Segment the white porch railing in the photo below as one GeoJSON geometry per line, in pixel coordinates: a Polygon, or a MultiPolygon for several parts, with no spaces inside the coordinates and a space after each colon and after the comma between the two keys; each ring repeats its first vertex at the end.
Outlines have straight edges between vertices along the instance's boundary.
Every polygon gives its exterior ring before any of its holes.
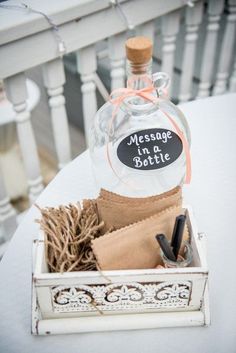
{"type": "MultiPolygon", "coordinates": [[[[236,60],[230,77],[230,72],[234,55],[236,14],[236,0],[207,0],[205,9],[203,0],[188,1],[184,0],[118,0],[69,0],[45,1],[27,0],[28,9],[19,1],[9,1],[0,3],[0,79],[4,79],[6,93],[15,110],[18,137],[28,182],[30,201],[34,201],[43,189],[36,144],[26,103],[27,94],[24,71],[42,64],[44,83],[48,93],[54,138],[57,154],[59,169],[67,164],[71,159],[68,125],[63,88],[65,81],[64,69],[61,54],[65,45],[65,53],[75,52],[77,60],[77,71],[81,75],[83,111],[86,138],[88,138],[90,123],[97,109],[96,94],[96,85],[103,90],[102,95],[107,96],[96,74],[97,66],[97,54],[94,45],[99,41],[107,39],[108,53],[111,65],[111,89],[117,88],[124,85],[125,78],[124,63],[124,42],[130,29],[156,40],[155,23],[157,18],[162,18],[161,27],[162,45],[161,68],[172,76],[175,69],[175,58],[176,40],[182,19],[185,23],[184,47],[182,61],[182,67],[178,68],[181,72],[178,98],[181,102],[192,99],[192,89],[199,29],[202,25],[203,16],[207,22],[197,97],[205,97],[211,94],[218,94],[236,90],[236,60]],[[224,33],[219,47],[218,36],[220,27],[224,33]],[[221,28],[221,18],[224,11],[226,18],[225,26],[221,28]]],[[[4,182],[0,177],[0,220],[5,229],[5,241],[13,232],[17,223],[16,214],[5,191],[4,182]]]]}

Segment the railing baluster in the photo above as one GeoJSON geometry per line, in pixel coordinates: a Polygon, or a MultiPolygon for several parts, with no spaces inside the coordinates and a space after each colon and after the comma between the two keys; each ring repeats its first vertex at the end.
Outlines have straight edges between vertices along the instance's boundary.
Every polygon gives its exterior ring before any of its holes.
{"type": "Polygon", "coordinates": [[[123,32],[109,38],[108,41],[109,56],[111,64],[111,91],[115,89],[120,88],[125,86],[125,71],[124,67],[125,51],[125,47],[124,45],[126,37],[124,32],[123,32]]]}
{"type": "MultiPolygon", "coordinates": [[[[178,10],[174,11],[167,15],[162,17],[162,35],[163,39],[162,54],[162,62],[161,71],[168,73],[171,79],[173,77],[174,61],[175,52],[176,44],[176,37],[179,31],[180,17],[180,11],[178,10]]],[[[171,96],[171,87],[169,91],[169,92],[171,96]]]]}
{"type": "Polygon", "coordinates": [[[235,57],[233,69],[230,80],[229,91],[231,92],[235,92],[236,90],[236,59],[235,57]]]}
{"type": "Polygon", "coordinates": [[[155,30],[155,22],[153,21],[149,21],[139,26],[137,33],[139,35],[145,36],[149,38],[154,42],[155,30]]]}
{"type": "Polygon", "coordinates": [[[233,52],[235,40],[236,20],[236,0],[228,0],[228,12],[226,25],[224,35],[220,52],[220,56],[218,66],[215,85],[214,84],[213,93],[214,95],[221,94],[225,92],[227,88],[227,84],[233,52]]]}
{"type": "Polygon", "coordinates": [[[14,208],[13,208],[7,195],[6,189],[4,183],[1,172],[1,169],[0,172],[0,222],[3,226],[4,235],[4,239],[2,240],[6,241],[10,239],[16,229],[17,225],[16,218],[16,212],[14,208]]]}
{"type": "Polygon", "coordinates": [[[43,67],[43,73],[44,83],[48,93],[49,97],[49,104],[51,112],[52,124],[53,132],[55,143],[58,160],[58,165],[59,169],[63,168],[71,159],[71,152],[69,132],[67,115],[65,107],[65,98],[63,94],[63,86],[65,82],[65,76],[63,64],[63,60],[59,58],[52,61],[45,63],[43,67]]]}
{"type": "Polygon", "coordinates": [[[36,199],[43,189],[42,180],[40,169],[40,165],[37,150],[35,139],[31,124],[30,117],[30,113],[27,109],[27,93],[26,82],[25,77],[23,73],[18,74],[13,76],[5,79],[5,89],[7,96],[9,100],[13,105],[16,115],[17,130],[19,142],[21,148],[23,160],[27,176],[29,188],[29,196],[31,203],[36,199]]]}
{"type": "Polygon", "coordinates": [[[82,84],[81,89],[82,93],[83,115],[85,130],[85,134],[87,145],[89,140],[89,134],[92,121],[97,110],[96,87],[94,80],[94,72],[96,71],[97,67],[96,55],[95,46],[91,45],[84,48],[76,52],[77,60],[77,69],[81,76],[82,84]]]}
{"type": "Polygon", "coordinates": [[[182,63],[182,72],[180,84],[180,90],[179,101],[182,102],[188,101],[191,97],[192,79],[195,59],[196,45],[198,37],[198,29],[200,24],[202,20],[203,4],[202,0],[201,0],[194,3],[194,7],[186,7],[186,15],[185,20],[186,26],[185,45],[182,63]]]}
{"type": "Polygon", "coordinates": [[[206,38],[205,42],[200,75],[200,81],[198,94],[198,98],[207,97],[210,93],[210,89],[212,82],[212,78],[216,53],[217,40],[219,27],[220,27],[219,22],[224,6],[224,0],[209,0],[207,9],[208,15],[208,20],[206,38]]]}

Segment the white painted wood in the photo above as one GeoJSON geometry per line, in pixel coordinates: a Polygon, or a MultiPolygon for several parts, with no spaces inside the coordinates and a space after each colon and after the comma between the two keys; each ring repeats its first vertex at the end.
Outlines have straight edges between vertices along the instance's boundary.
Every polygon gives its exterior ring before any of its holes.
{"type": "Polygon", "coordinates": [[[179,101],[182,102],[188,101],[191,98],[192,80],[195,58],[196,47],[198,36],[198,29],[200,24],[202,20],[203,4],[202,0],[195,2],[193,7],[186,7],[185,22],[186,26],[185,45],[182,63],[182,74],[180,84],[180,88],[179,101]]]}
{"type": "MultiPolygon", "coordinates": [[[[16,212],[12,205],[11,204],[8,196],[6,192],[6,190],[0,168],[0,225],[2,225],[3,234],[3,238],[4,239],[0,239],[0,244],[2,240],[5,242],[10,239],[10,238],[13,234],[15,231],[17,226],[16,217],[16,212]]],[[[0,255],[1,257],[1,252],[0,255]]]]}
{"type": "Polygon", "coordinates": [[[76,53],[77,63],[77,69],[81,76],[82,86],[81,86],[83,109],[83,114],[85,130],[86,141],[88,145],[91,123],[97,110],[96,87],[94,80],[94,73],[96,72],[97,66],[95,46],[91,45],[80,50],[76,53]]]}
{"type": "Polygon", "coordinates": [[[109,56],[111,67],[111,74],[110,72],[111,80],[111,92],[115,89],[125,87],[125,47],[126,33],[124,32],[108,38],[108,46],[109,56]]]}
{"type": "Polygon", "coordinates": [[[198,236],[197,230],[191,209],[187,206],[187,220],[191,234],[191,241],[194,252],[193,262],[195,267],[163,269],[155,269],[137,270],[92,272],[49,273],[45,265],[45,258],[44,235],[40,233],[35,253],[36,257],[33,282],[32,315],[33,315],[32,332],[36,334],[44,334],[48,331],[52,334],[60,333],[87,332],[104,330],[133,329],[160,327],[196,326],[205,324],[205,312],[208,308],[202,306],[208,274],[205,259],[205,248],[200,243],[205,239],[198,236]],[[180,302],[166,299],[165,306],[157,300],[159,291],[166,290],[166,285],[173,294],[174,299],[174,291],[185,291],[182,298],[186,302],[180,302]],[[108,299],[112,292],[118,299],[122,288],[122,295],[127,295],[124,307],[118,300],[108,299]],[[38,304],[38,313],[35,318],[36,300],[38,304]],[[133,302],[135,294],[139,296],[139,301],[133,302]],[[118,319],[122,313],[122,324],[118,319]],[[155,316],[156,320],[155,327],[152,320],[155,316]],[[129,286],[134,290],[129,294],[129,286]],[[150,296],[154,297],[150,302],[150,296]],[[75,330],[75,323],[78,325],[75,330]],[[111,325],[107,326],[108,321],[111,325]]]}
{"type": "MultiPolygon", "coordinates": [[[[58,57],[57,43],[52,33],[52,29],[48,27],[47,22],[38,15],[28,14],[17,11],[18,16],[18,20],[14,27],[14,31],[11,31],[11,41],[3,40],[8,37],[9,23],[12,23],[13,11],[0,10],[0,24],[3,18],[4,24],[0,37],[3,45],[1,49],[0,64],[0,77],[4,78],[38,65],[52,60],[58,57]],[[33,35],[28,35],[32,33],[32,29],[30,23],[35,19],[33,28],[37,28],[37,23],[41,29],[44,22],[44,30],[39,30],[33,35]],[[21,36],[17,36],[18,30],[21,36]],[[17,59],[15,54],[17,51],[17,59]]],[[[62,20],[64,11],[67,13],[67,5],[70,12],[70,20],[58,26],[60,35],[65,42],[67,53],[69,53],[93,44],[99,41],[126,30],[124,23],[116,9],[113,8],[108,0],[106,0],[106,8],[100,11],[93,12],[94,1],[90,1],[90,11],[86,16],[81,18],[79,14],[80,6],[82,10],[83,6],[80,0],[73,0],[74,9],[70,9],[69,5],[61,4],[66,0],[57,0],[58,10],[57,16],[62,20]]],[[[161,0],[147,0],[144,7],[143,0],[127,0],[123,2],[122,7],[128,18],[132,19],[132,23],[135,27],[182,7],[186,4],[186,1],[180,0],[171,1],[161,0]]],[[[50,7],[48,2],[44,4],[44,9],[47,13],[47,8],[50,7]]],[[[37,0],[31,0],[36,8],[39,4],[37,0]]],[[[54,13],[57,5],[54,4],[54,13]]],[[[81,11],[81,16],[83,16],[83,11],[81,11]]]]}
{"type": "Polygon", "coordinates": [[[210,310],[209,293],[209,288],[208,281],[207,281],[205,289],[203,304],[203,307],[202,307],[204,314],[204,318],[205,322],[204,322],[206,326],[209,326],[211,322],[210,310]]]}
{"type": "MultiPolygon", "coordinates": [[[[72,21],[76,18],[80,18],[105,9],[111,6],[110,0],[102,0],[96,1],[92,0],[70,0],[69,4],[67,0],[58,0],[55,2],[49,2],[44,0],[39,2],[38,0],[27,0],[27,5],[33,9],[41,11],[51,16],[57,25],[58,25],[72,21]]],[[[2,8],[0,14],[0,21],[1,25],[0,36],[0,44],[16,40],[22,37],[35,34],[36,32],[40,32],[50,28],[50,24],[46,21],[44,17],[39,14],[32,14],[28,17],[28,10],[26,11],[27,15],[21,10],[10,11],[7,9],[2,8]],[[30,26],[32,17],[34,20],[34,26],[30,26]],[[17,25],[17,31],[14,30],[17,25]]],[[[120,3],[127,0],[119,0],[120,3]]],[[[13,4],[17,6],[17,3],[13,4]]]]}
{"type": "Polygon", "coordinates": [[[29,198],[32,203],[39,195],[43,189],[43,187],[39,161],[35,139],[31,124],[30,117],[30,113],[27,108],[27,102],[26,104],[27,95],[26,82],[25,77],[23,73],[18,74],[8,78],[4,80],[6,94],[9,100],[13,105],[13,107],[16,113],[15,120],[16,120],[18,137],[23,159],[24,165],[26,171],[27,179],[29,187],[29,198]]]}
{"type": "Polygon", "coordinates": [[[103,97],[104,101],[108,101],[109,99],[109,94],[106,88],[98,74],[95,71],[94,76],[94,81],[98,90],[102,97],[103,97]]]}
{"type": "Polygon", "coordinates": [[[43,317],[48,317],[49,313],[52,313],[53,311],[52,301],[51,296],[51,291],[49,286],[45,287],[36,287],[36,292],[38,305],[40,306],[40,311],[43,317]]]}
{"type": "Polygon", "coordinates": [[[121,278],[126,282],[133,281],[142,281],[143,284],[150,281],[154,282],[159,280],[164,281],[167,277],[169,281],[173,281],[178,274],[178,280],[185,281],[190,274],[196,280],[205,278],[207,274],[207,268],[199,267],[188,267],[184,271],[171,269],[171,270],[162,269],[159,271],[158,269],[152,270],[140,270],[128,271],[128,270],[121,272],[102,271],[102,273],[94,272],[89,273],[87,272],[82,272],[64,273],[63,276],[58,273],[48,273],[46,272],[38,274],[35,273],[34,279],[37,287],[41,286],[66,285],[96,284],[100,284],[119,283],[121,278]]]}
{"type": "MultiPolygon", "coordinates": [[[[204,296],[202,304],[202,309],[204,313],[204,318],[206,327],[207,326],[209,326],[211,322],[210,311],[209,292],[209,280],[207,279],[205,286],[204,296]]],[[[205,256],[202,260],[202,262],[203,266],[207,266],[206,257],[207,259],[207,238],[205,233],[199,233],[198,235],[198,239],[200,243],[200,247],[202,248],[202,252],[206,255],[205,256]]]]}
{"type": "Polygon", "coordinates": [[[46,88],[49,96],[49,103],[51,114],[53,132],[55,143],[58,161],[58,165],[59,169],[63,168],[71,159],[71,152],[69,132],[68,122],[67,115],[65,107],[65,98],[63,94],[63,86],[65,82],[65,77],[63,63],[62,59],[59,58],[52,61],[46,63],[43,67],[43,71],[44,83],[46,88]]]}
{"type": "Polygon", "coordinates": [[[224,8],[225,0],[209,0],[207,6],[208,20],[206,37],[205,39],[204,50],[202,58],[199,89],[197,98],[201,98],[206,97],[210,95],[210,88],[212,84],[214,64],[216,60],[216,50],[218,34],[218,31],[220,27],[219,21],[224,8]]]}
{"type": "Polygon", "coordinates": [[[235,57],[233,69],[230,79],[229,87],[229,91],[231,92],[235,92],[236,90],[236,54],[235,52],[235,57]]]}
{"type": "MultiPolygon", "coordinates": [[[[173,76],[174,62],[176,43],[176,37],[179,31],[180,19],[180,10],[176,10],[176,11],[170,13],[165,16],[163,16],[162,21],[162,36],[163,40],[162,51],[162,61],[161,70],[162,72],[166,72],[169,76],[171,79],[173,76]]],[[[173,86],[170,86],[169,91],[170,97],[171,95],[171,87],[173,86]]]]}
{"type": "Polygon", "coordinates": [[[227,89],[227,85],[229,76],[230,66],[232,58],[235,41],[236,21],[236,0],[228,0],[228,9],[227,20],[223,39],[221,47],[219,60],[215,84],[213,90],[213,95],[223,94],[227,89]]]}
{"type": "MultiPolygon", "coordinates": [[[[26,196],[28,192],[27,180],[20,151],[16,143],[17,136],[16,135],[15,112],[10,102],[5,97],[2,101],[0,97],[0,166],[5,186],[9,199],[16,199],[23,196],[26,196]],[[15,176],[17,173],[17,180],[15,176]]],[[[32,112],[38,104],[40,99],[40,91],[38,86],[32,81],[26,78],[26,84],[28,96],[27,103],[27,109],[32,112]]],[[[37,119],[34,115],[34,121],[37,119]]]]}
{"type": "Polygon", "coordinates": [[[137,35],[145,36],[151,39],[153,43],[155,40],[155,21],[149,21],[139,26],[136,33],[137,33],[137,35]]]}
{"type": "Polygon", "coordinates": [[[126,330],[149,329],[168,327],[183,327],[204,326],[204,314],[200,311],[192,311],[194,312],[176,313],[158,313],[122,315],[105,316],[95,317],[86,317],[63,319],[39,320],[37,326],[37,334],[41,335],[56,334],[81,333],[85,332],[118,331],[126,330]]]}
{"type": "Polygon", "coordinates": [[[35,251],[34,266],[34,272],[36,275],[35,280],[36,282],[36,277],[41,273],[48,273],[48,269],[46,265],[46,259],[44,255],[44,242],[42,237],[41,239],[41,233],[40,231],[40,235],[37,241],[35,241],[34,246],[35,251]]]}
{"type": "MultiPolygon", "coordinates": [[[[58,0],[55,2],[49,2],[45,0],[39,3],[38,0],[28,0],[27,4],[34,9],[40,10],[52,17],[57,25],[61,25],[99,12],[104,13],[109,9],[111,9],[113,14],[116,14],[117,19],[123,28],[125,24],[118,11],[116,11],[112,5],[112,1],[108,0],[101,0],[97,1],[91,0],[71,0],[69,4],[67,0],[58,0]]],[[[22,37],[47,30],[50,26],[48,22],[41,16],[37,14],[33,14],[33,16],[27,16],[21,11],[10,11],[1,9],[0,18],[0,22],[2,25],[0,31],[0,44],[16,40],[22,37]],[[30,26],[33,17],[34,26],[30,26]],[[14,31],[15,24],[17,27],[17,31],[14,31]]],[[[118,0],[122,4],[122,8],[127,17],[128,18],[132,18],[132,24],[137,25],[136,18],[144,15],[145,12],[150,14],[158,9],[160,17],[164,12],[168,12],[183,6],[187,3],[187,0],[177,0],[173,1],[159,0],[146,0],[147,6],[143,8],[143,0],[118,0]],[[142,13],[138,13],[141,7],[143,9],[142,13]],[[131,16],[135,10],[135,16],[131,16]]],[[[111,14],[107,14],[109,18],[111,14]]]]}

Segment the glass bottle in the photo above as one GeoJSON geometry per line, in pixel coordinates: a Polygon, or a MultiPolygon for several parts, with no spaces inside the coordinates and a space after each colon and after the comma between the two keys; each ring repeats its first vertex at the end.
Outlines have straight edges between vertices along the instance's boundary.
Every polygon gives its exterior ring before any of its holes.
{"type": "Polygon", "coordinates": [[[162,250],[160,250],[160,252],[164,267],[169,268],[181,268],[186,267],[191,265],[193,258],[193,251],[192,247],[189,242],[186,241],[182,244],[184,244],[183,251],[183,256],[178,255],[178,260],[176,261],[172,261],[169,259],[164,255],[162,250]]]}
{"type": "Polygon", "coordinates": [[[95,116],[90,136],[90,152],[94,174],[98,187],[111,191],[124,196],[137,197],[145,197],[160,194],[184,183],[186,172],[186,157],[182,141],[177,132],[175,126],[182,132],[186,141],[190,145],[190,135],[188,125],[184,116],[177,106],[171,103],[166,96],[166,90],[169,84],[168,76],[164,73],[157,73],[152,76],[152,42],[146,37],[135,37],[129,39],[126,43],[127,63],[126,67],[127,75],[127,86],[129,90],[141,90],[153,86],[157,89],[151,89],[147,94],[155,99],[154,103],[149,100],[137,95],[133,92],[119,90],[113,94],[114,100],[107,102],[100,108],[95,116]],[[122,94],[124,97],[117,103],[122,94]]]}

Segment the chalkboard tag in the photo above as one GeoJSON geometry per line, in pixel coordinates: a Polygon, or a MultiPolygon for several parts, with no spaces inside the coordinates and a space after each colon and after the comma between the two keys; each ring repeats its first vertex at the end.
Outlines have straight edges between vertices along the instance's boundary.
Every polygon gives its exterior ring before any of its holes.
{"type": "Polygon", "coordinates": [[[122,163],[131,168],[139,170],[151,170],[160,169],[165,167],[176,161],[181,154],[183,149],[182,141],[176,133],[170,130],[158,128],[149,129],[143,130],[133,133],[122,140],[118,146],[117,151],[117,156],[122,163]]]}

